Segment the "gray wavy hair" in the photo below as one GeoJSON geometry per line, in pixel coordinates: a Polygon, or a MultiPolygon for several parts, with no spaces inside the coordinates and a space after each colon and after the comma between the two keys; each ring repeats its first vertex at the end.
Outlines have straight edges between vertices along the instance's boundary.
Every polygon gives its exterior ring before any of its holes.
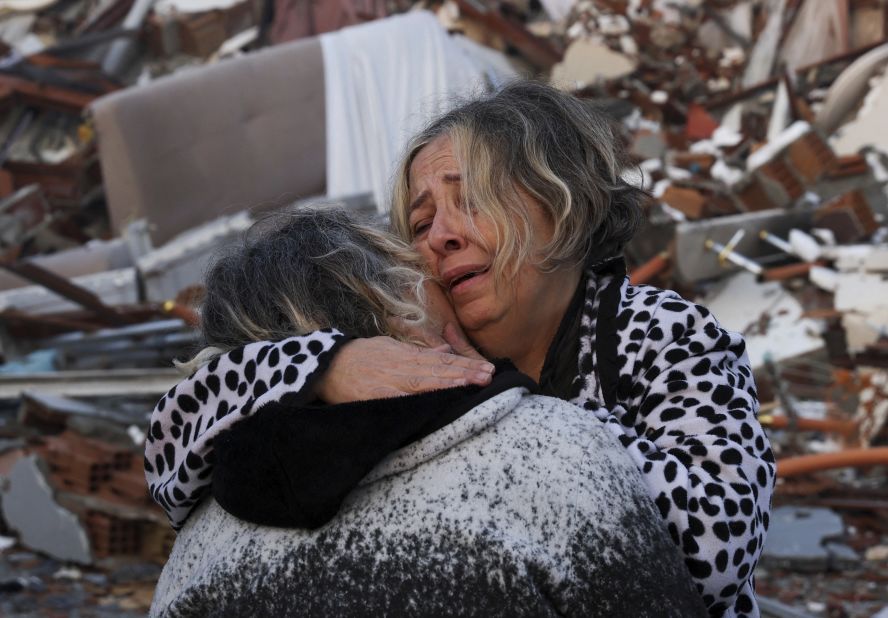
{"type": "Polygon", "coordinates": [[[409,341],[408,328],[422,325],[426,320],[423,284],[426,278],[421,257],[402,241],[390,234],[361,223],[344,207],[333,205],[314,205],[271,215],[253,225],[245,235],[243,242],[218,258],[210,268],[205,278],[206,294],[201,307],[201,330],[206,347],[191,361],[177,365],[185,372],[190,372],[220,354],[250,342],[279,340],[332,326],[355,337],[386,335],[409,341]]]}
{"type": "Polygon", "coordinates": [[[648,195],[623,181],[622,174],[628,163],[620,137],[607,116],[594,105],[546,85],[532,81],[518,81],[489,96],[462,104],[433,121],[410,142],[396,174],[392,200],[392,223],[397,234],[409,242],[415,236],[409,225],[410,168],[419,151],[439,137],[449,137],[460,168],[463,209],[488,217],[494,223],[497,234],[493,268],[499,281],[530,259],[544,271],[551,271],[561,266],[598,261],[619,254],[643,221],[642,205],[648,195]],[[534,231],[523,192],[539,204],[554,224],[554,235],[539,255],[531,255],[534,231]]]}

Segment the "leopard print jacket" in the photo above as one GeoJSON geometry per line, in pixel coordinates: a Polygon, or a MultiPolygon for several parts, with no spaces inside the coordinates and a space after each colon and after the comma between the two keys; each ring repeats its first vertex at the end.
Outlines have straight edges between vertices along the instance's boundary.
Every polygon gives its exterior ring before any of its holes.
{"type": "MultiPolygon", "coordinates": [[[[751,578],[765,539],[776,465],[767,439],[757,419],[758,402],[744,343],[740,335],[724,330],[707,309],[684,300],[673,292],[629,284],[624,276],[589,273],[580,331],[580,357],[572,402],[594,413],[619,440],[642,472],[648,491],[679,549],[711,616],[758,616],[751,578]]],[[[214,437],[251,412],[286,396],[297,406],[347,337],[330,329],[273,343],[253,343],[223,355],[197,371],[161,398],[153,412],[146,445],[145,470],[151,495],[166,512],[174,528],[179,529],[211,485],[214,437]]]]}

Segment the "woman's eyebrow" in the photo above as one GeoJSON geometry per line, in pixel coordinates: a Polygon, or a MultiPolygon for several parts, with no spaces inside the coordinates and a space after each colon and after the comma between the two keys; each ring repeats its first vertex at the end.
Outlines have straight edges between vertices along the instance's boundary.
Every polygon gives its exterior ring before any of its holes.
{"type": "MultiPolygon", "coordinates": [[[[425,199],[429,197],[430,194],[428,190],[424,190],[415,198],[410,203],[408,207],[408,215],[420,206],[425,199]]],[[[442,179],[445,183],[452,184],[461,182],[461,175],[458,173],[445,173],[442,177],[442,179]]]]}
{"type": "Polygon", "coordinates": [[[424,190],[413,200],[411,202],[408,208],[408,215],[410,214],[420,206],[430,194],[428,190],[424,190]]]}

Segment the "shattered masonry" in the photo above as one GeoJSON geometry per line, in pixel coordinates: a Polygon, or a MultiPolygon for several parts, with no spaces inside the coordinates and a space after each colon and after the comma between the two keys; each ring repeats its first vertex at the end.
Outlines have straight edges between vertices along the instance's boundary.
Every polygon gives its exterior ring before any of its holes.
{"type": "Polygon", "coordinates": [[[0,614],[64,611],[99,605],[114,611],[143,613],[174,536],[147,495],[140,460],[149,409],[179,377],[170,360],[187,358],[196,348],[201,276],[215,250],[238,237],[259,213],[299,200],[335,197],[366,214],[381,216],[387,169],[401,139],[422,117],[410,101],[390,96],[410,71],[436,75],[445,91],[416,94],[423,101],[466,94],[482,82],[488,89],[518,76],[537,75],[602,107],[617,121],[634,164],[624,178],[649,190],[648,224],[626,251],[633,281],[670,288],[711,308],[725,326],[744,334],[762,402],[761,417],[778,455],[778,484],[771,530],[755,579],[765,615],[883,616],[888,608],[888,150],[888,2],[877,0],[514,0],[508,2],[373,0],[40,0],[0,11],[0,412],[0,614]],[[362,101],[354,110],[335,106],[339,100],[362,101]],[[367,125],[377,132],[362,142],[367,125]]]}

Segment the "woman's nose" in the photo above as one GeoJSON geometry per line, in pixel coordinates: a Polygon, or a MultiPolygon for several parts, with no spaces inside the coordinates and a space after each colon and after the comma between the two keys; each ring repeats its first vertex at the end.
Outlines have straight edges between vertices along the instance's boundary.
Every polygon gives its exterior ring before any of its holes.
{"type": "Polygon", "coordinates": [[[464,233],[464,226],[452,216],[439,212],[435,217],[430,228],[428,238],[429,244],[432,249],[440,254],[450,253],[464,248],[466,244],[464,233]]]}

